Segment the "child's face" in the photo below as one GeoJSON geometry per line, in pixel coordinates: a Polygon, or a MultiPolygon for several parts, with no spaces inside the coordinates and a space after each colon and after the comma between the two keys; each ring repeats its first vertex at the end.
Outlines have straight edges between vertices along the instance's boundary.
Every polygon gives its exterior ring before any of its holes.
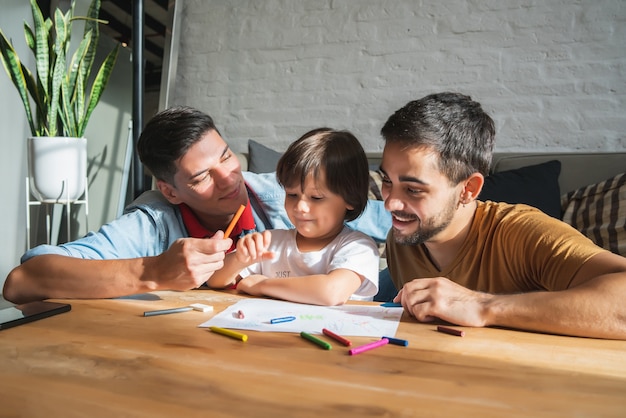
{"type": "Polygon", "coordinates": [[[330,242],[342,229],[346,211],[354,208],[348,205],[341,196],[333,193],[326,188],[325,175],[322,171],[320,177],[316,182],[311,175],[307,176],[303,190],[299,184],[294,187],[285,187],[286,196],[284,205],[289,218],[297,230],[300,236],[310,239],[322,240],[330,242]]]}

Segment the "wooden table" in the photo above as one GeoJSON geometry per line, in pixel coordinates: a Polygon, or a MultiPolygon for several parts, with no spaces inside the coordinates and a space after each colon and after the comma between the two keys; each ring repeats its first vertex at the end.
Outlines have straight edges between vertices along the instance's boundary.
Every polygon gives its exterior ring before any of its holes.
{"type": "MultiPolygon", "coordinates": [[[[72,311],[0,332],[0,417],[9,417],[313,417],[449,417],[626,416],[626,342],[555,336],[492,328],[466,330],[465,338],[435,332],[436,325],[418,323],[404,314],[396,336],[410,341],[409,347],[389,345],[351,357],[346,348],[334,342],[332,350],[323,350],[295,334],[245,331],[250,337],[246,343],[219,335],[197,326],[241,297],[233,293],[199,290],[187,292],[160,292],[115,300],[71,300],[72,311]],[[215,306],[214,313],[189,312],[143,318],[143,311],[186,305],[201,302],[215,306]]],[[[374,340],[366,337],[351,337],[355,346],[374,340]]]]}

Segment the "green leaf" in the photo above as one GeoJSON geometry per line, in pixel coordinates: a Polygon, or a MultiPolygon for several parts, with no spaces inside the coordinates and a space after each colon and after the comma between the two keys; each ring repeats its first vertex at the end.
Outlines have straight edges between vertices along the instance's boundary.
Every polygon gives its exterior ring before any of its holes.
{"type": "Polygon", "coordinates": [[[36,74],[45,95],[48,95],[48,85],[47,81],[49,76],[49,67],[50,63],[49,56],[48,32],[41,11],[38,6],[36,0],[30,0],[30,1],[34,24],[35,44],[36,74]]]}
{"type": "Polygon", "coordinates": [[[26,78],[22,70],[23,66],[16,52],[2,31],[0,29],[0,44],[1,58],[3,66],[17,89],[25,109],[32,135],[35,135],[37,131],[34,122],[27,91],[28,91],[26,78]]]}
{"type": "Polygon", "coordinates": [[[82,125],[85,112],[85,95],[84,93],[86,80],[83,78],[82,73],[79,73],[76,84],[75,93],[73,100],[73,108],[75,116],[74,125],[75,123],[75,137],[83,137],[83,130],[81,130],[81,125],[82,125]]]}
{"type": "Polygon", "coordinates": [[[36,51],[35,38],[34,34],[32,30],[28,24],[24,23],[24,30],[26,42],[31,51],[35,52],[36,51]]]}
{"type": "Polygon", "coordinates": [[[56,136],[60,134],[68,135],[63,128],[61,133],[58,128],[58,122],[61,111],[61,85],[65,76],[67,67],[66,60],[67,47],[71,36],[69,28],[69,13],[65,15],[57,8],[54,14],[55,31],[54,36],[55,41],[54,46],[54,62],[52,68],[52,76],[49,81],[49,104],[47,118],[48,134],[51,136],[56,136]]]}
{"type": "Polygon", "coordinates": [[[79,137],[82,137],[86,128],[88,121],[102,94],[108,82],[117,58],[119,50],[119,44],[117,44],[113,51],[110,52],[101,66],[94,80],[91,91],[87,109],[83,119],[80,123],[79,137]]]}
{"type": "Polygon", "coordinates": [[[99,40],[99,19],[98,21],[100,6],[100,0],[93,0],[90,4],[85,22],[84,32],[84,36],[91,32],[93,42],[90,45],[85,58],[86,65],[83,68],[83,76],[85,77],[91,73],[96,54],[97,47],[99,40]]]}
{"type": "MultiPolygon", "coordinates": [[[[63,80],[61,86],[61,117],[66,135],[70,136],[77,137],[78,127],[76,121],[75,109],[74,109],[72,93],[72,87],[70,87],[67,75],[63,80]]],[[[79,84],[82,83],[79,76],[79,84]]]]}
{"type": "Polygon", "coordinates": [[[68,85],[71,96],[78,94],[85,95],[84,84],[78,91],[76,85],[76,80],[79,75],[84,78],[85,72],[82,70],[85,65],[85,57],[92,40],[90,31],[81,42],[78,48],[73,55],[68,70],[68,85]]]}

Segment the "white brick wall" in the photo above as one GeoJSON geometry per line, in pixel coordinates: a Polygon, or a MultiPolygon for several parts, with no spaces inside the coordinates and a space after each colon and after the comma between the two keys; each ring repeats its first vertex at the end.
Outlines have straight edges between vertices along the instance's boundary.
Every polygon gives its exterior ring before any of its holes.
{"type": "Polygon", "coordinates": [[[191,0],[183,0],[183,19],[177,76],[173,103],[192,105],[210,113],[235,151],[244,151],[249,137],[281,150],[309,129],[324,126],[352,130],[360,139],[367,151],[378,151],[382,146],[379,130],[389,115],[408,101],[436,91],[451,90],[462,92],[481,102],[497,123],[497,151],[609,151],[626,149],[626,1],[620,0],[191,0]]]}

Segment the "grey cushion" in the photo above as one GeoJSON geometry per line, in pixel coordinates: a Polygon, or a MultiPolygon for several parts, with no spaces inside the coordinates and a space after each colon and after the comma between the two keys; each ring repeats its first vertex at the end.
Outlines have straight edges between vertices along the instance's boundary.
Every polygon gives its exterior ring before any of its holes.
{"type": "Polygon", "coordinates": [[[248,142],[248,152],[249,158],[248,171],[256,173],[267,173],[274,172],[278,161],[282,153],[274,150],[251,139],[248,142]]]}

